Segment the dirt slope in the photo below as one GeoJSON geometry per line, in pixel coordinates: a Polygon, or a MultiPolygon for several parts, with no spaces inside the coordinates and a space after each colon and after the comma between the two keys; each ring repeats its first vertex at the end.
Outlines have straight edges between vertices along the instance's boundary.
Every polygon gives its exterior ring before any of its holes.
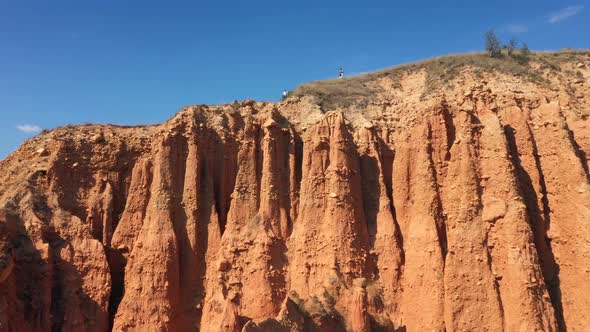
{"type": "Polygon", "coordinates": [[[316,82],[298,88],[289,98],[277,104],[250,101],[216,106],[198,105],[185,108],[164,124],[149,127],[85,126],[58,128],[27,141],[0,164],[0,331],[359,331],[587,331],[590,323],[590,181],[588,166],[590,146],[590,52],[536,53],[528,64],[509,59],[491,59],[479,54],[440,58],[344,80],[316,82]]]}

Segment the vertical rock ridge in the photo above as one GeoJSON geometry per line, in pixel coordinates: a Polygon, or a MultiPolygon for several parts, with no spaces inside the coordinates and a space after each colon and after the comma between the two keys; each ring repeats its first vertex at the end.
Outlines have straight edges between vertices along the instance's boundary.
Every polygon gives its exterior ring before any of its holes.
{"type": "Polygon", "coordinates": [[[114,330],[128,330],[154,328],[164,331],[175,331],[179,296],[179,265],[178,248],[172,211],[174,181],[173,177],[175,165],[182,162],[178,157],[178,152],[174,150],[177,138],[165,137],[161,142],[157,143],[153,167],[153,176],[151,188],[151,195],[144,222],[129,258],[125,273],[125,293],[114,321],[114,330]]]}
{"type": "Polygon", "coordinates": [[[223,235],[227,222],[233,193],[236,187],[237,175],[239,171],[238,156],[239,147],[237,142],[228,137],[216,133],[208,136],[217,144],[210,153],[215,157],[211,161],[210,170],[212,171],[215,191],[215,204],[216,210],[220,224],[220,229],[223,235]]]}
{"type": "MultiPolygon", "coordinates": [[[[298,218],[300,197],[300,193],[302,178],[303,143],[298,133],[292,128],[290,128],[289,157],[289,167],[290,199],[290,208],[291,222],[294,223],[298,218]]],[[[292,224],[291,226],[291,232],[292,230],[292,224]]]]}
{"type": "Polygon", "coordinates": [[[451,149],[455,141],[455,127],[453,121],[453,115],[449,112],[447,103],[443,100],[440,105],[437,105],[433,110],[433,115],[427,117],[427,121],[429,128],[429,139],[431,147],[431,157],[435,170],[435,174],[438,184],[442,184],[446,176],[451,149]]]}
{"type": "MultiPolygon", "coordinates": [[[[19,328],[23,331],[27,332],[31,330],[30,326],[24,321],[23,312],[17,312],[18,307],[16,297],[17,287],[14,273],[15,269],[15,260],[13,256],[13,249],[16,232],[16,221],[5,211],[0,209],[0,323],[3,328],[8,331],[15,331],[19,328]]],[[[44,323],[50,325],[51,321],[48,321],[44,323]]],[[[45,325],[45,331],[49,327],[45,325]]],[[[22,285],[24,280],[20,280],[22,285]]]]}
{"type": "Polygon", "coordinates": [[[363,275],[366,271],[368,236],[367,229],[362,207],[360,173],[358,158],[351,135],[346,126],[342,113],[331,113],[310,130],[305,138],[303,161],[303,182],[301,187],[300,212],[298,220],[295,224],[291,239],[297,239],[289,243],[291,278],[290,288],[303,297],[307,297],[325,286],[340,282],[350,284],[353,279],[363,275]]]}
{"type": "MultiPolygon", "coordinates": [[[[45,243],[34,241],[35,235],[41,235],[43,222],[30,212],[26,212],[19,215],[12,212],[0,211],[0,263],[4,263],[0,272],[0,322],[3,330],[31,332],[40,330],[49,331],[52,326],[51,308],[52,304],[52,292],[54,273],[54,264],[50,247],[45,243]]],[[[31,202],[26,197],[21,206],[26,207],[31,202]]]]}
{"type": "Polygon", "coordinates": [[[216,279],[217,283],[212,288],[209,302],[213,303],[205,308],[203,320],[207,324],[203,329],[213,331],[223,319],[224,314],[217,309],[224,303],[231,303],[236,305],[237,314],[248,319],[261,319],[275,316],[279,312],[281,303],[285,297],[286,249],[284,242],[290,232],[291,227],[290,210],[290,146],[291,138],[289,128],[280,128],[279,124],[272,116],[261,126],[250,119],[245,121],[243,144],[238,155],[239,170],[236,179],[236,185],[221,248],[218,254],[216,271],[212,271],[211,280],[216,279]]]}
{"type": "MultiPolygon", "coordinates": [[[[215,258],[219,250],[222,235],[220,227],[221,224],[219,215],[216,207],[215,194],[214,171],[207,158],[203,157],[204,159],[200,171],[198,184],[199,184],[197,199],[197,209],[196,214],[198,222],[197,231],[195,235],[198,242],[197,259],[195,282],[200,281],[199,286],[200,295],[198,299],[197,310],[199,311],[198,324],[200,330],[205,331],[202,327],[203,322],[202,318],[206,297],[211,290],[210,285],[219,280],[215,279],[211,280],[213,275],[210,271],[217,271],[216,260],[215,258]]],[[[206,156],[210,156],[207,152],[206,156]]]]}
{"type": "Polygon", "coordinates": [[[111,243],[112,247],[120,251],[126,256],[131,251],[143,224],[148,204],[150,199],[151,193],[150,189],[152,181],[152,161],[148,158],[141,158],[134,167],[131,178],[128,198],[123,214],[115,231],[111,243]]]}
{"type": "Polygon", "coordinates": [[[549,213],[550,209],[547,198],[545,178],[541,168],[537,145],[532,129],[529,125],[530,117],[530,111],[516,107],[503,110],[500,114],[505,125],[505,130],[514,166],[518,175],[518,183],[523,194],[534,238],[535,247],[537,251],[539,262],[555,314],[556,320],[560,331],[564,329],[563,322],[563,314],[560,297],[558,269],[547,233],[550,219],[549,213]]]}
{"type": "Polygon", "coordinates": [[[587,119],[583,117],[577,117],[573,119],[567,119],[567,123],[570,134],[571,140],[575,142],[578,148],[579,156],[581,159],[588,174],[588,165],[590,162],[590,134],[587,133],[589,128],[587,119]]]}
{"type": "Polygon", "coordinates": [[[393,195],[397,218],[403,238],[405,258],[402,282],[403,292],[400,301],[400,311],[401,320],[398,324],[405,327],[409,330],[429,330],[440,331],[444,330],[444,260],[438,232],[438,225],[442,216],[440,197],[436,188],[435,170],[432,159],[432,152],[430,139],[431,133],[429,125],[426,121],[411,134],[407,141],[399,142],[393,169],[393,195]],[[418,305],[422,310],[414,310],[418,305]],[[413,142],[420,142],[417,146],[413,142]]]}
{"type": "Polygon", "coordinates": [[[204,233],[201,229],[198,212],[201,208],[198,203],[201,185],[202,162],[200,154],[200,148],[197,144],[197,133],[192,132],[187,139],[186,146],[186,158],[184,162],[182,197],[176,208],[179,222],[177,236],[179,243],[180,283],[181,293],[179,310],[181,315],[179,319],[181,326],[185,329],[198,329],[201,311],[199,306],[202,300],[203,292],[202,267],[205,263],[204,259],[199,259],[205,250],[202,244],[203,240],[199,236],[204,233]]]}
{"type": "Polygon", "coordinates": [[[107,249],[112,282],[112,289],[109,302],[110,327],[112,328],[117,311],[124,294],[125,288],[125,268],[130,254],[143,225],[149,200],[151,195],[150,191],[152,175],[152,164],[150,159],[146,158],[141,158],[135,165],[132,172],[129,190],[128,199],[125,205],[125,209],[111,240],[111,248],[107,249]]]}
{"type": "Polygon", "coordinates": [[[114,210],[113,201],[114,199],[112,186],[106,178],[99,177],[96,184],[91,193],[88,201],[89,207],[87,211],[86,223],[91,225],[93,237],[108,247],[111,245],[111,241],[114,230],[114,210]]]}
{"type": "MultiPolygon", "coordinates": [[[[53,330],[74,331],[102,331],[109,328],[109,299],[111,291],[111,279],[106,252],[102,243],[92,237],[92,226],[75,215],[63,210],[57,205],[59,201],[51,198],[48,203],[53,210],[50,216],[50,220],[34,220],[33,215],[26,212],[22,215],[32,239],[36,239],[35,246],[39,252],[44,252],[43,256],[50,256],[53,263],[54,276],[52,282],[46,280],[44,288],[49,288],[52,284],[51,297],[51,321],[53,330]],[[33,232],[34,227],[39,230],[33,232]],[[40,231],[41,234],[32,235],[40,231]]],[[[29,196],[30,201],[22,203],[34,205],[33,196],[29,196]]]]}
{"type": "Polygon", "coordinates": [[[383,314],[393,320],[393,313],[397,311],[395,297],[395,293],[400,289],[399,281],[403,261],[399,227],[393,215],[393,206],[391,189],[387,183],[386,174],[388,170],[391,178],[392,165],[384,165],[390,161],[393,162],[393,158],[388,160],[382,154],[387,153],[385,144],[371,128],[362,128],[357,134],[357,138],[360,157],[360,171],[362,182],[362,192],[364,212],[367,223],[371,252],[369,258],[377,261],[372,263],[376,269],[372,277],[376,279],[375,283],[380,284],[379,295],[370,302],[370,310],[375,314],[383,314]]]}
{"type": "Polygon", "coordinates": [[[446,217],[441,199],[441,188],[447,175],[448,169],[448,163],[451,157],[450,152],[455,140],[455,127],[453,121],[453,116],[448,110],[448,106],[443,98],[441,105],[437,105],[434,109],[434,114],[430,116],[426,119],[427,125],[427,137],[429,153],[429,159],[433,169],[434,187],[436,194],[437,205],[441,206],[436,210],[438,214],[435,217],[439,240],[442,252],[443,262],[443,267],[448,252],[446,217]]]}
{"type": "Polygon", "coordinates": [[[291,188],[295,183],[291,184],[291,178],[297,179],[291,176],[290,163],[290,158],[296,157],[290,152],[295,150],[291,145],[292,141],[289,128],[279,128],[279,123],[271,117],[263,124],[264,136],[261,143],[263,160],[262,166],[261,191],[261,199],[259,211],[262,220],[270,222],[270,227],[274,235],[285,241],[290,234],[292,229],[291,208],[291,196],[293,191],[291,188]]]}
{"type": "Polygon", "coordinates": [[[480,120],[482,125],[479,148],[482,195],[482,220],[487,231],[487,244],[491,258],[492,272],[499,287],[505,328],[511,331],[531,331],[536,330],[553,331],[557,329],[553,311],[542,275],[525,206],[518,188],[514,169],[509,156],[504,130],[495,114],[487,112],[480,115],[480,120]]]}
{"type": "Polygon", "coordinates": [[[565,119],[563,119],[564,123],[565,123],[566,129],[570,143],[573,148],[576,155],[579,159],[584,171],[586,175],[587,180],[590,181],[590,172],[588,164],[587,154],[586,153],[580,146],[576,140],[575,137],[573,130],[570,129],[565,121],[565,119]]]}
{"type": "MultiPolygon", "coordinates": [[[[111,286],[109,270],[104,251],[100,241],[86,238],[81,240],[76,239],[57,249],[57,254],[55,258],[57,266],[56,271],[61,287],[57,298],[60,299],[58,306],[62,306],[63,314],[61,322],[54,320],[54,329],[58,327],[63,331],[105,331],[108,327],[108,302],[111,286]],[[98,292],[94,291],[100,288],[98,292]]],[[[78,218],[72,216],[73,220],[78,218]]]]}
{"type": "Polygon", "coordinates": [[[563,319],[560,323],[560,329],[583,330],[590,324],[590,317],[583,308],[590,307],[590,299],[585,295],[590,293],[590,273],[586,267],[590,265],[590,255],[588,243],[590,242],[590,229],[587,224],[590,219],[590,188],[584,167],[571,141],[567,125],[563,118],[559,104],[549,103],[531,111],[531,116],[534,136],[537,144],[541,169],[544,176],[547,194],[547,201],[550,206],[547,222],[550,244],[559,273],[548,287],[553,288],[552,300],[559,317],[563,311],[563,319]]]}
{"type": "Polygon", "coordinates": [[[480,177],[477,163],[478,133],[480,126],[474,116],[465,112],[457,112],[455,119],[455,126],[457,130],[455,142],[452,147],[447,176],[443,187],[442,200],[447,218],[447,237],[449,249],[445,263],[444,283],[445,287],[445,322],[447,331],[483,329],[494,330],[504,330],[503,314],[496,283],[490,267],[491,263],[487,245],[487,236],[481,214],[481,198],[480,177]]]}

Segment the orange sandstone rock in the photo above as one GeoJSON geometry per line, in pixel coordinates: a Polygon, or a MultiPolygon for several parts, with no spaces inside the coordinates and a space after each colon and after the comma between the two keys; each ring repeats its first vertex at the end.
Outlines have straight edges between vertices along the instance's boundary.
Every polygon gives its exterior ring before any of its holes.
{"type": "Polygon", "coordinates": [[[0,331],[246,331],[584,331],[589,324],[590,265],[589,84],[566,76],[573,67],[588,78],[590,61],[584,52],[562,61],[563,72],[532,60],[528,69],[545,78],[553,88],[504,72],[479,72],[467,65],[446,85],[433,88],[426,67],[418,65],[396,75],[386,72],[327,84],[325,93],[298,94],[279,103],[245,102],[228,105],[187,107],[162,125],[138,127],[95,125],[59,128],[29,140],[0,163],[0,331]],[[330,91],[331,84],[345,84],[358,79],[364,94],[330,91]]]}

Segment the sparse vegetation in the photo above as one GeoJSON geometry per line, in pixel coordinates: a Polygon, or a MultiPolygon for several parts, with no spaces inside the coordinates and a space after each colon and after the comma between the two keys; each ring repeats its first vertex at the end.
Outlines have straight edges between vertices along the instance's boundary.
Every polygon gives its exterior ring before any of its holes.
{"type": "Polygon", "coordinates": [[[530,58],[530,51],[526,43],[523,42],[519,53],[514,53],[517,49],[519,43],[515,38],[511,38],[507,44],[503,44],[500,48],[501,42],[499,38],[498,38],[492,30],[489,30],[485,35],[485,47],[486,51],[491,57],[500,58],[504,57],[503,51],[509,57],[514,59],[523,64],[528,62],[530,58]]]}
{"type": "Polygon", "coordinates": [[[492,30],[489,30],[485,35],[485,48],[488,53],[491,57],[500,57],[502,49],[500,41],[492,30]]]}
{"type": "Polygon", "coordinates": [[[400,78],[411,72],[422,70],[426,71],[426,87],[424,95],[429,95],[450,84],[466,67],[471,67],[476,76],[483,77],[484,73],[496,72],[521,77],[525,80],[539,84],[548,84],[542,73],[529,65],[529,61],[536,61],[556,70],[560,70],[560,63],[573,60],[581,54],[590,54],[586,50],[571,50],[556,52],[531,52],[524,43],[519,50],[514,50],[512,56],[491,57],[486,53],[478,53],[444,56],[410,64],[403,65],[367,74],[345,78],[313,82],[299,86],[289,95],[298,96],[312,96],[324,110],[331,110],[341,107],[350,107],[357,106],[361,108],[370,101],[375,94],[383,92],[383,88],[376,81],[382,78],[388,78],[392,81],[393,87],[400,88],[400,78]]]}
{"type": "Polygon", "coordinates": [[[521,59],[525,61],[525,62],[529,60],[531,52],[530,51],[527,44],[525,43],[523,43],[523,44],[520,51],[520,55],[521,59]]]}
{"type": "Polygon", "coordinates": [[[513,37],[509,42],[506,47],[508,55],[511,56],[512,56],[514,51],[517,47],[518,45],[518,43],[513,37]]]}
{"type": "Polygon", "coordinates": [[[361,76],[342,79],[337,79],[313,82],[299,86],[293,92],[293,96],[301,96],[308,95],[314,97],[323,108],[328,109],[334,109],[340,107],[347,107],[355,103],[361,103],[368,100],[371,95],[377,90],[382,90],[379,87],[372,85],[371,73],[366,78],[361,76]]]}

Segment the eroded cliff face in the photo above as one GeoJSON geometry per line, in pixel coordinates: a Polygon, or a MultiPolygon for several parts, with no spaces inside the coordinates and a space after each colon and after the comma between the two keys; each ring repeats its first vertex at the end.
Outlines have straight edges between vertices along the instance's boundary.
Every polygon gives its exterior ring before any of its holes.
{"type": "Polygon", "coordinates": [[[143,127],[88,126],[59,128],[28,141],[0,164],[0,331],[361,331],[585,331],[590,324],[590,188],[587,154],[590,150],[590,56],[581,53],[575,60],[562,63],[562,71],[547,67],[543,74],[552,85],[541,85],[499,73],[475,74],[469,67],[440,93],[424,96],[425,72],[408,70],[401,78],[382,77],[372,83],[383,87],[370,101],[328,110],[311,97],[293,97],[276,104],[248,101],[221,106],[189,106],[161,126],[143,127]],[[572,67],[583,76],[569,78],[572,67]]]}

